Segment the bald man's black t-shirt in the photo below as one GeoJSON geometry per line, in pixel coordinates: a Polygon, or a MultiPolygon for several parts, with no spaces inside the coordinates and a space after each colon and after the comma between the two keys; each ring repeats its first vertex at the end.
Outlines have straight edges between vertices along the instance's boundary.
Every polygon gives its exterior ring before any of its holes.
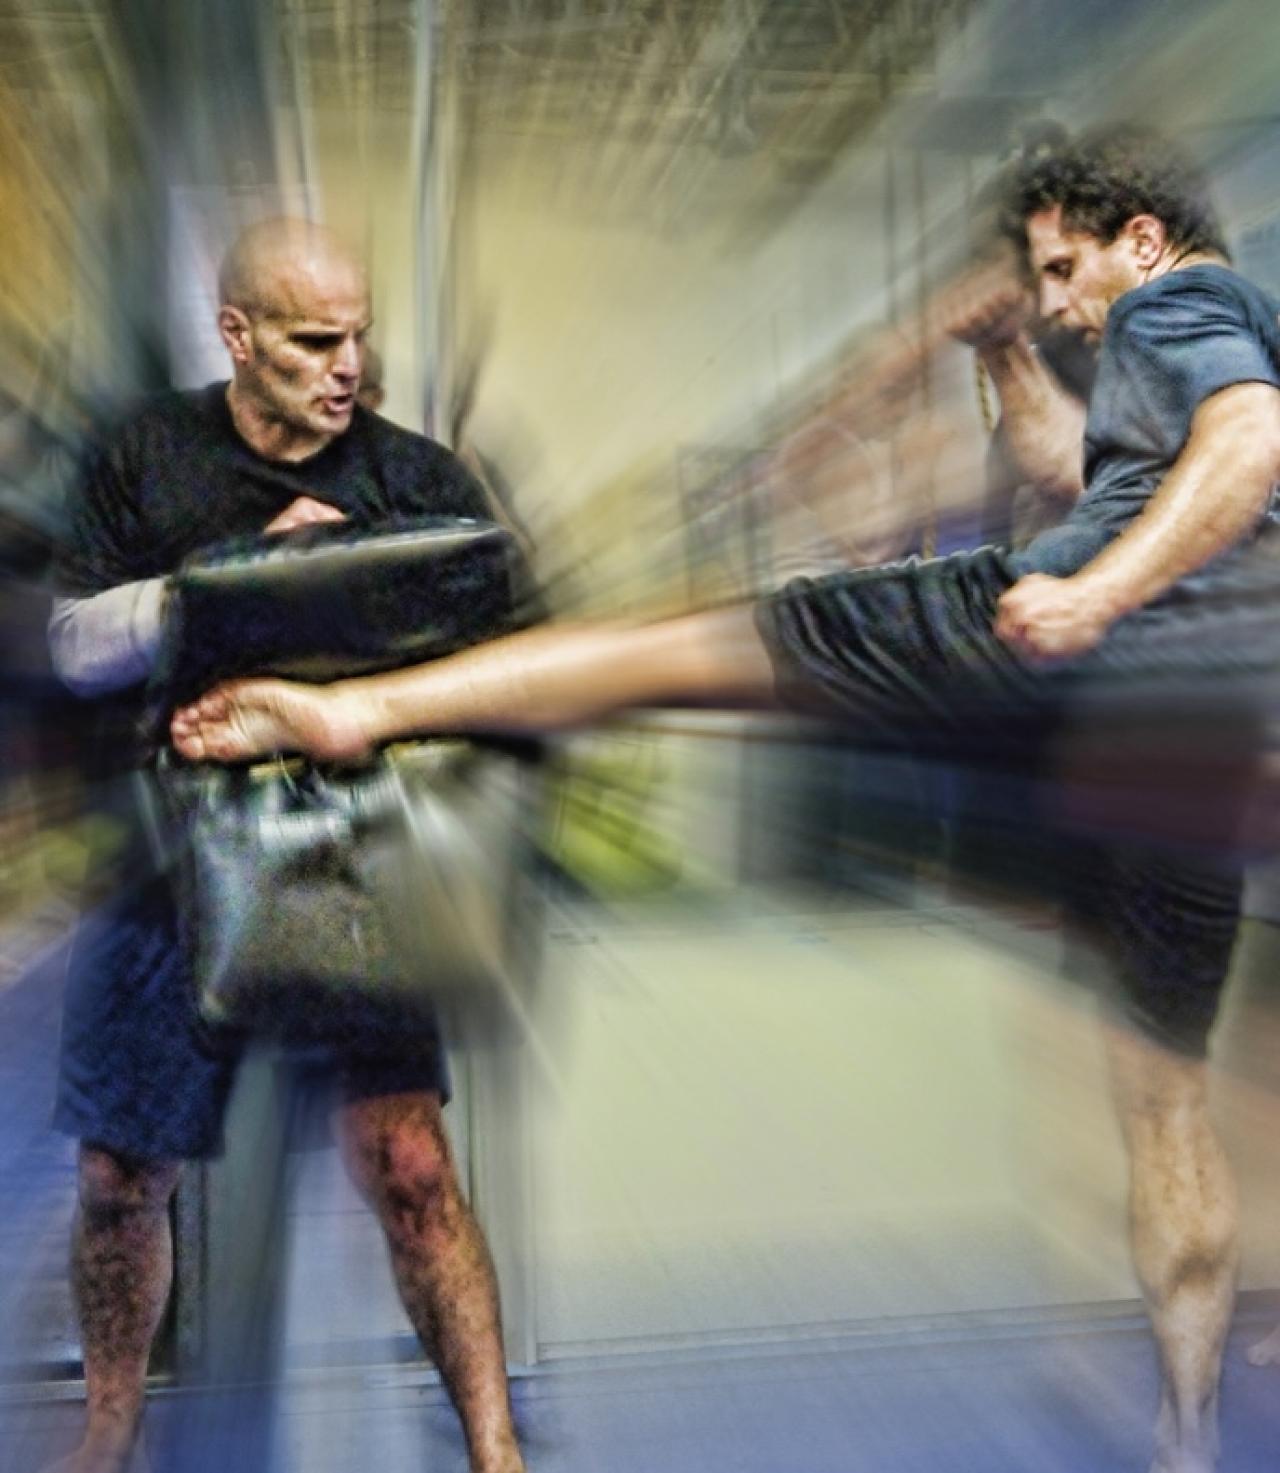
{"type": "Polygon", "coordinates": [[[301,462],[274,462],[257,455],[236,432],[226,401],[226,385],[219,383],[197,391],[178,391],[155,398],[134,414],[94,455],[70,506],[68,544],[58,566],[61,592],[80,597],[135,580],[168,576],[192,553],[232,537],[258,533],[298,497],[306,495],[339,508],[358,527],[432,515],[484,517],[489,509],[482,489],[462,464],[445,448],[357,406],[350,428],[313,456],[301,462]]]}

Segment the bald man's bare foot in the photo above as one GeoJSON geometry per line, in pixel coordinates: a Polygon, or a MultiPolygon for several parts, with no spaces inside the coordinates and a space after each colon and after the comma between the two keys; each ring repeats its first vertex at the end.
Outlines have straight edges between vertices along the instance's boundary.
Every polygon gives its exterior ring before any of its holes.
{"type": "Polygon", "coordinates": [[[149,1466],[144,1452],[138,1445],[137,1430],[120,1428],[113,1425],[104,1429],[91,1429],[79,1447],[67,1457],[45,1468],[41,1473],[145,1473],[149,1466]]]}
{"type": "Polygon", "coordinates": [[[177,710],[171,721],[171,735],[178,752],[193,761],[234,762],[282,752],[300,752],[321,760],[338,761],[358,759],[368,754],[369,740],[349,699],[336,687],[316,687],[275,680],[255,679],[227,682],[189,706],[177,710]]]}
{"type": "Polygon", "coordinates": [[[472,1473],[526,1473],[526,1465],[522,1457],[517,1449],[512,1448],[509,1454],[504,1457],[499,1461],[472,1461],[472,1473]]]}
{"type": "Polygon", "coordinates": [[[1259,1367],[1280,1364],[1280,1326],[1277,1326],[1271,1333],[1246,1351],[1246,1357],[1250,1364],[1259,1367]]]}

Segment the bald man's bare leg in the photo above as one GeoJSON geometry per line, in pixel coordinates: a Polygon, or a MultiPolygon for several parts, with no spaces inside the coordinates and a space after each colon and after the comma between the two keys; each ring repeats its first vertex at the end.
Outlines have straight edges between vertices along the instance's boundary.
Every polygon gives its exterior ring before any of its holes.
{"type": "Polygon", "coordinates": [[[339,1114],[344,1156],[353,1180],[377,1214],[385,1232],[397,1287],[408,1316],[442,1377],[463,1423],[474,1473],[524,1473],[513,1427],[505,1368],[496,1277],[484,1238],[463,1196],[444,1129],[439,1096],[424,1091],[350,1101],[339,1114]]]}
{"type": "Polygon", "coordinates": [[[175,715],[171,732],[180,751],[194,760],[235,761],[280,750],[298,750],[329,760],[357,757],[379,743],[403,735],[448,732],[539,732],[573,728],[637,706],[675,704],[759,707],[773,702],[775,673],[748,606],[737,606],[638,626],[609,625],[545,627],[510,636],[427,665],[317,688],[266,679],[231,682],[175,715]]]}
{"type": "Polygon", "coordinates": [[[81,1148],[78,1171],[79,1206],[73,1239],[73,1279],[85,1370],[87,1422],[81,1444],[71,1455],[46,1469],[44,1473],[119,1473],[142,1466],[134,1447],[141,1429],[149,1352],[168,1297],[173,1266],[168,1205],[178,1181],[177,1163],[137,1161],[86,1143],[81,1148]]]}

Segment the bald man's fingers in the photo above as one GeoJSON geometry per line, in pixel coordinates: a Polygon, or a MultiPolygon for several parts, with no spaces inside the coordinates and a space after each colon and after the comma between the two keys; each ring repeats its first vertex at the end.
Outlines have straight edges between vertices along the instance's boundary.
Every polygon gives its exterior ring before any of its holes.
{"type": "Polygon", "coordinates": [[[264,530],[268,533],[286,532],[311,525],[346,521],[346,514],[336,507],[309,496],[304,495],[299,497],[269,522],[264,530]]]}

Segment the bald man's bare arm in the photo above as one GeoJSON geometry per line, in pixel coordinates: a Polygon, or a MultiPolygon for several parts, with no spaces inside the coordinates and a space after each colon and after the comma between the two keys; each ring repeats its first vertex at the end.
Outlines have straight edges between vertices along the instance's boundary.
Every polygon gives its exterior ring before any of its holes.
{"type": "MultiPolygon", "coordinates": [[[[52,663],[60,679],[74,693],[88,698],[137,684],[149,675],[159,646],[167,601],[166,580],[157,578],[124,584],[84,598],[62,598],[55,600],[48,631],[52,663]]],[[[264,532],[277,533],[326,522],[344,522],[345,513],[312,497],[300,496],[267,524],[264,532]]]]}
{"type": "Polygon", "coordinates": [[[164,579],[151,579],[124,584],[85,598],[60,598],[55,601],[49,625],[49,643],[53,666],[60,679],[74,694],[89,697],[124,688],[144,680],[152,668],[160,640],[167,590],[164,579]]]}

